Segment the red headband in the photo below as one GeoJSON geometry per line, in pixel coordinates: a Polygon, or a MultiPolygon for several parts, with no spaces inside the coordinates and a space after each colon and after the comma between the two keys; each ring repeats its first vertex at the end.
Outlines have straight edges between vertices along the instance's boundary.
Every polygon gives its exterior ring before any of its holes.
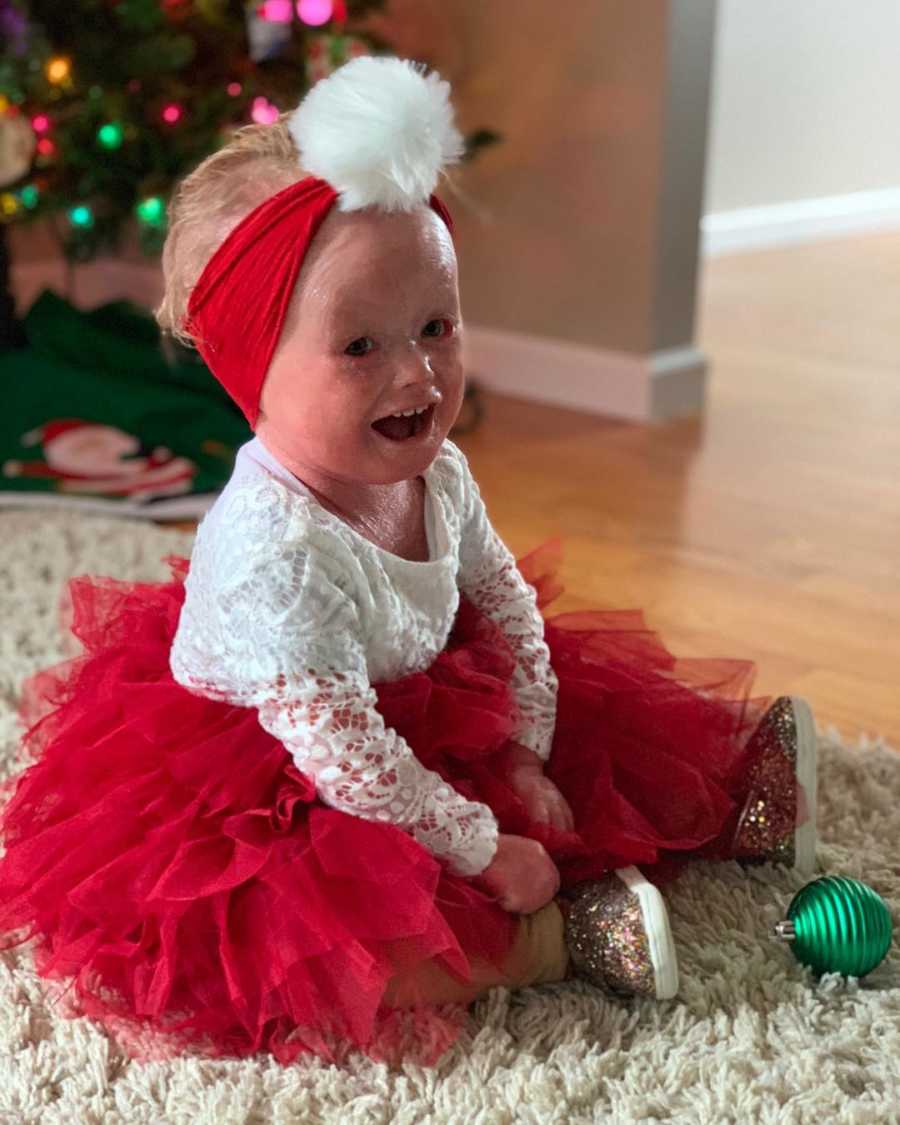
{"type": "MultiPolygon", "coordinates": [[[[339,194],[325,181],[310,175],[279,192],[248,214],[232,231],[210,259],[191,294],[185,325],[203,359],[244,413],[253,429],[256,425],[263,383],[280,334],[301,265],[312,239],[339,194]]],[[[453,226],[449,211],[433,193],[428,204],[439,214],[452,234],[453,226]]]]}

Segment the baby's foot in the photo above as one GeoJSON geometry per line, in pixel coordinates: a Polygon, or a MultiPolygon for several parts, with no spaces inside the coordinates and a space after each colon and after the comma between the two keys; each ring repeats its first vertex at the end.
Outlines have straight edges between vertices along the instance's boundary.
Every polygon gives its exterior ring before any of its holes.
{"type": "Polygon", "coordinates": [[[806,701],[798,697],[784,696],[775,700],[760,722],[748,745],[759,744],[762,754],[752,772],[750,793],[734,836],[735,859],[744,864],[771,862],[793,867],[802,875],[814,874],[816,862],[817,738],[812,713],[806,701]]]}
{"type": "Polygon", "coordinates": [[[678,991],[678,964],[665,903],[659,890],[635,867],[629,865],[599,879],[581,883],[557,899],[565,916],[565,936],[570,955],[570,976],[582,977],[618,995],[639,995],[659,999],[671,999],[678,991]]]}

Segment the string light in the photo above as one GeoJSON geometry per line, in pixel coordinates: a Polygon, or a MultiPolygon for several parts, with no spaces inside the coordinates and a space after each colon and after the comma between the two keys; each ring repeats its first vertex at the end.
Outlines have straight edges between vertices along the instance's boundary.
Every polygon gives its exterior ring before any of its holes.
{"type": "Polygon", "coordinates": [[[69,210],[68,216],[73,226],[85,229],[92,227],[94,223],[94,217],[91,208],[85,205],[79,205],[69,210]]]}
{"type": "Polygon", "coordinates": [[[163,226],[165,221],[165,208],[162,199],[158,196],[152,196],[146,198],[138,203],[135,210],[139,219],[148,226],[159,227],[163,226]]]}
{"type": "Polygon", "coordinates": [[[162,110],[162,117],[165,122],[169,124],[175,124],[181,119],[183,112],[182,107],[175,103],[171,103],[162,110]]]}
{"type": "Polygon", "coordinates": [[[36,147],[38,152],[42,156],[49,157],[54,155],[56,151],[56,147],[51,139],[43,136],[37,143],[36,147]]]}
{"type": "Polygon", "coordinates": [[[257,96],[253,101],[251,111],[251,116],[254,122],[261,124],[272,124],[278,119],[280,112],[277,106],[270,102],[263,96],[257,96]]]}
{"type": "Polygon", "coordinates": [[[97,132],[97,138],[100,144],[105,148],[109,150],[113,150],[117,149],[121,146],[123,139],[123,133],[122,126],[116,122],[104,124],[97,132]]]}
{"type": "Polygon", "coordinates": [[[31,121],[32,127],[36,133],[44,133],[49,129],[50,123],[49,118],[44,114],[37,114],[31,121]]]}
{"type": "Polygon", "coordinates": [[[20,197],[23,204],[27,209],[32,209],[37,205],[39,198],[39,191],[36,185],[30,184],[22,188],[20,192],[20,197]]]}
{"type": "Polygon", "coordinates": [[[331,20],[334,7],[332,0],[297,0],[296,10],[300,20],[310,26],[320,26],[331,20]]]}
{"type": "Polygon", "coordinates": [[[46,74],[49,81],[54,84],[60,84],[64,82],[69,78],[71,70],[70,60],[62,56],[56,56],[48,61],[46,69],[46,74]]]}
{"type": "Polygon", "coordinates": [[[0,212],[5,217],[15,215],[19,208],[18,202],[16,198],[11,192],[0,193],[0,212]]]}
{"type": "Polygon", "coordinates": [[[293,17],[292,6],[292,0],[265,0],[259,10],[260,17],[268,22],[286,23],[290,23],[293,17]]]}
{"type": "Polygon", "coordinates": [[[242,91],[242,87],[241,83],[235,81],[228,84],[227,88],[227,93],[232,97],[237,97],[242,91]]]}

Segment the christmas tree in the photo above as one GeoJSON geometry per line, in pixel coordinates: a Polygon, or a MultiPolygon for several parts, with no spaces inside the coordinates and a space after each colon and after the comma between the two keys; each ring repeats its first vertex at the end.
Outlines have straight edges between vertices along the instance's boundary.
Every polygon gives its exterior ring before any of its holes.
{"type": "Polygon", "coordinates": [[[166,204],[176,181],[224,143],[232,130],[251,121],[266,122],[296,104],[315,81],[358,53],[377,53],[383,48],[376,36],[351,30],[369,11],[382,7],[380,0],[142,0],[0,0],[0,221],[29,223],[50,216],[69,262],[88,261],[104,250],[118,249],[124,223],[136,222],[145,254],[158,255],[165,237],[166,204]]]}

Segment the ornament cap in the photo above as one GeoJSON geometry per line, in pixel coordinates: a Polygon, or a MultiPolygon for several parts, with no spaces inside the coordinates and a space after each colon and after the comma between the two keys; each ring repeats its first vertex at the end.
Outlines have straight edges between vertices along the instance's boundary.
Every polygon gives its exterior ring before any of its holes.
{"type": "Polygon", "coordinates": [[[781,920],[774,925],[772,935],[776,940],[787,941],[793,941],[796,936],[796,930],[793,920],[781,920]]]}

